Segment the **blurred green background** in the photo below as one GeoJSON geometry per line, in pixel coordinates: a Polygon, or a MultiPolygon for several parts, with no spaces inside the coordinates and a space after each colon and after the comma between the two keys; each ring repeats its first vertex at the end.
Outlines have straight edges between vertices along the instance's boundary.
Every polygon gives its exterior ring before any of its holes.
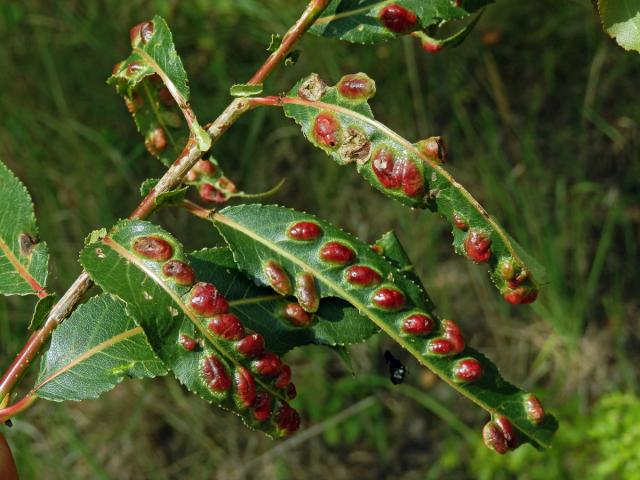
{"type": "MultiPolygon", "coordinates": [[[[490,8],[462,47],[429,56],[411,38],[369,48],[305,36],[298,64],[277,70],[265,87],[270,94],[286,91],[299,78],[315,70],[331,84],[347,73],[365,71],[377,81],[378,93],[371,104],[378,118],[411,140],[439,134],[445,138],[450,155],[447,167],[549,271],[552,282],[533,306],[510,307],[499,298],[483,269],[453,254],[446,225],[434,214],[410,211],[375,192],[352,169],[340,167],[303,139],[298,128],[274,109],[257,110],[241,119],[215,147],[215,153],[229,176],[248,192],[268,189],[284,176],[288,183],[271,201],[317,213],[370,242],[390,228],[398,231],[442,314],[458,320],[470,342],[494,360],[509,380],[534,391],[562,422],[553,448],[544,454],[525,446],[504,458],[484,448],[479,434],[487,415],[437,380],[384,337],[352,349],[355,378],[334,354],[316,347],[290,353],[305,427],[290,440],[275,442],[244,428],[239,419],[187,394],[173,379],[125,383],[96,401],[61,404],[38,403],[5,431],[24,479],[230,479],[241,478],[306,479],[566,479],[639,479],[640,471],[640,406],[637,363],[640,357],[638,280],[640,224],[640,103],[636,101],[640,55],[625,52],[602,33],[590,0],[503,1],[490,8]],[[410,368],[406,384],[396,388],[388,381],[382,354],[389,347],[410,368]]],[[[229,101],[228,86],[246,80],[265,56],[271,33],[284,32],[304,7],[303,0],[0,1],[0,156],[27,185],[34,197],[42,235],[53,253],[51,284],[61,292],[79,272],[76,257],[86,233],[126,215],[139,200],[138,186],[145,177],[162,175],[162,166],[148,156],[122,101],[105,82],[113,64],[129,55],[128,28],[158,12],[167,19],[190,77],[193,105],[202,121],[212,120],[229,101]]],[[[0,301],[0,365],[7,365],[25,340],[33,299],[11,297],[0,301]]],[[[209,227],[179,212],[164,212],[156,218],[194,248],[219,242],[209,227]]]]}

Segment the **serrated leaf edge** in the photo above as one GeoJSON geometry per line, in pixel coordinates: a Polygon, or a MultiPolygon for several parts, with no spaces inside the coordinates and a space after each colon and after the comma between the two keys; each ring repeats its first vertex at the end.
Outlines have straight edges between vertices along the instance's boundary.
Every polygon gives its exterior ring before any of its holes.
{"type": "MultiPolygon", "coordinates": [[[[289,104],[300,105],[321,110],[326,110],[347,116],[353,117],[357,120],[365,123],[389,136],[431,167],[465,197],[469,203],[481,216],[485,218],[495,234],[499,236],[513,258],[519,261],[522,265],[526,264],[516,250],[502,228],[484,208],[460,183],[455,180],[451,174],[431,159],[420,152],[415,146],[402,136],[374,118],[370,118],[346,107],[318,101],[310,101],[291,96],[281,97],[282,104],[289,104]]],[[[536,277],[530,276],[531,283],[539,290],[543,286],[536,277]]],[[[296,123],[304,129],[304,125],[291,115],[285,113],[286,117],[293,118],[296,123]]],[[[493,275],[490,275],[494,282],[493,275]]]]}
{"type": "MultiPolygon", "coordinates": [[[[223,348],[218,343],[214,336],[210,333],[186,307],[182,299],[160,278],[153,271],[148,269],[144,263],[123,246],[107,236],[100,242],[112,249],[126,261],[133,265],[154,281],[171,297],[175,304],[179,306],[183,314],[187,317],[203,336],[207,339],[220,355],[224,356],[226,360],[236,367],[244,367],[223,348]]],[[[282,393],[272,388],[256,376],[253,380],[266,391],[283,402],[288,403],[288,399],[285,398],[282,393]]],[[[100,282],[95,282],[101,286],[100,282]]]]}

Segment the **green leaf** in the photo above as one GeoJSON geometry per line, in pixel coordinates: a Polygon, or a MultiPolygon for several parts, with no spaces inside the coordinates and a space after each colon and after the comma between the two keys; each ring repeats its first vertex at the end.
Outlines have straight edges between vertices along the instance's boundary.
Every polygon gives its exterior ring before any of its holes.
{"type": "Polygon", "coordinates": [[[160,180],[157,178],[146,178],[141,184],[139,189],[141,197],[146,197],[157,184],[160,180]]]}
{"type": "Polygon", "coordinates": [[[263,92],[263,84],[261,83],[259,84],[235,84],[230,87],[230,95],[234,97],[248,97],[257,95],[263,92]]]}
{"type": "Polygon", "coordinates": [[[51,293],[43,297],[39,298],[33,313],[32,318],[28,326],[29,331],[33,331],[38,330],[43,324],[48,314],[57,300],[58,296],[56,293],[51,293]]]}
{"type": "Polygon", "coordinates": [[[267,52],[271,53],[277,51],[277,50],[280,46],[282,42],[282,38],[280,34],[276,33],[272,34],[271,35],[270,42],[266,50],[267,52]]]}
{"type": "Polygon", "coordinates": [[[98,228],[100,229],[93,230],[90,234],[85,237],[84,241],[84,245],[87,245],[96,241],[107,235],[107,229],[105,228],[98,228]]]}
{"type": "Polygon", "coordinates": [[[313,216],[276,206],[241,205],[226,208],[214,215],[215,224],[233,251],[236,264],[259,283],[276,287],[281,291],[283,285],[290,285],[290,290],[296,290],[304,305],[311,305],[310,298],[338,297],[350,303],[414,356],[420,363],[430,369],[454,388],[494,415],[506,416],[521,433],[521,441],[530,442],[538,447],[548,447],[557,427],[557,421],[551,416],[530,420],[527,405],[529,394],[506,382],[495,367],[488,359],[465,345],[457,326],[450,320],[441,320],[436,314],[432,303],[422,286],[409,279],[384,258],[358,239],[313,216]],[[482,367],[483,375],[474,381],[461,382],[454,372],[462,359],[475,359],[482,367]],[[405,320],[416,315],[424,315],[432,320],[433,330],[420,335],[404,332],[405,320]],[[353,272],[363,268],[377,273],[377,278],[365,284],[353,281],[353,272]],[[317,225],[316,233],[302,240],[291,233],[300,230],[300,223],[317,225]],[[342,255],[328,255],[336,251],[335,242],[342,245],[342,255]],[[449,343],[448,350],[437,350],[445,343],[449,343]],[[310,276],[312,281],[299,282],[310,276]],[[278,271],[285,274],[274,275],[278,271]]]}
{"type": "Polygon", "coordinates": [[[419,285],[423,285],[415,270],[404,248],[393,230],[386,233],[379,239],[374,244],[378,253],[384,256],[394,267],[410,280],[413,281],[419,285]]]}
{"type": "Polygon", "coordinates": [[[604,30],[622,47],[626,50],[634,50],[640,53],[640,0],[598,0],[597,4],[600,17],[604,30]]]}
{"type": "Polygon", "coordinates": [[[362,342],[380,331],[377,327],[348,304],[338,299],[328,299],[322,302],[318,311],[311,317],[309,325],[301,325],[288,317],[285,308],[293,302],[275,293],[270,289],[258,286],[237,269],[229,247],[205,249],[188,254],[189,259],[199,279],[219,286],[226,285],[223,294],[228,300],[231,311],[239,317],[244,325],[264,336],[267,349],[279,354],[283,354],[296,347],[306,345],[342,346],[362,342]]]}
{"type": "Polygon", "coordinates": [[[155,202],[157,207],[166,206],[179,205],[183,203],[185,199],[188,190],[188,186],[177,188],[160,194],[156,197],[155,202]]]}
{"type": "Polygon", "coordinates": [[[40,397],[51,401],[81,400],[99,397],[103,393],[112,389],[126,377],[135,378],[145,378],[165,375],[167,371],[161,361],[156,357],[148,343],[143,331],[126,312],[124,303],[111,295],[103,294],[90,299],[74,311],[72,315],[53,332],[50,348],[43,357],[40,370],[33,391],[40,397]]]}
{"type": "Polygon", "coordinates": [[[336,86],[328,88],[315,73],[302,80],[281,100],[286,115],[294,119],[302,128],[303,133],[312,144],[325,151],[340,165],[354,164],[358,172],[376,189],[410,207],[430,209],[437,212],[452,225],[454,251],[478,262],[486,262],[489,266],[491,278],[505,299],[511,303],[529,303],[535,299],[543,282],[534,273],[545,270],[536,263],[530,263],[525,260],[502,227],[485,210],[443,167],[444,153],[439,136],[412,144],[386,126],[375,120],[367,101],[375,92],[375,82],[363,73],[343,76],[336,86]]]}
{"type": "Polygon", "coordinates": [[[251,427],[262,430],[271,435],[285,435],[297,429],[297,414],[286,403],[293,388],[290,384],[258,370],[263,357],[254,358],[238,350],[239,343],[252,338],[235,317],[216,315],[226,313],[227,303],[223,296],[211,285],[199,283],[194,286],[195,276],[183,252],[182,246],[166,231],[148,222],[124,220],[118,223],[108,236],[84,248],[80,256],[81,264],[100,287],[126,301],[128,310],[145,332],[154,351],[182,384],[206,400],[236,413],[251,427]],[[222,336],[213,326],[217,321],[233,320],[232,338],[222,336]],[[191,301],[194,294],[211,309],[202,314],[191,301]],[[269,418],[260,416],[263,397],[272,401],[264,412],[269,418]]]}
{"type": "Polygon", "coordinates": [[[405,34],[445,22],[462,18],[493,1],[489,0],[469,0],[458,2],[448,0],[333,0],[309,31],[320,36],[336,38],[350,42],[367,43],[373,43],[392,39],[405,34]]]}
{"type": "Polygon", "coordinates": [[[268,191],[257,193],[249,193],[238,190],[236,186],[224,173],[219,163],[212,155],[208,160],[199,160],[186,177],[186,184],[197,188],[201,200],[208,202],[221,204],[226,202],[233,198],[251,198],[255,199],[268,197],[279,191],[286,179],[283,179],[268,191]]]}
{"type": "Polygon", "coordinates": [[[473,20],[456,32],[445,38],[436,39],[424,32],[414,32],[413,36],[420,41],[423,49],[429,52],[437,52],[445,48],[451,48],[460,45],[473,30],[484,12],[484,9],[473,18],[473,20]]]}
{"type": "Polygon", "coordinates": [[[39,241],[37,228],[32,200],[26,188],[20,181],[4,164],[0,161],[0,294],[7,295],[26,295],[30,294],[45,295],[44,291],[48,272],[48,263],[49,255],[46,243],[39,241]]]}
{"type": "Polygon", "coordinates": [[[187,140],[186,130],[178,112],[182,112],[191,133],[201,151],[209,150],[211,143],[211,138],[199,124],[195,114],[189,105],[189,89],[187,75],[182,63],[175,49],[171,33],[167,24],[160,16],[155,16],[152,21],[142,22],[131,29],[131,43],[133,51],[127,59],[117,64],[107,82],[116,86],[117,92],[124,96],[127,107],[132,114],[139,131],[145,138],[145,145],[150,153],[158,158],[166,165],[170,165],[179,155],[187,140]]]}

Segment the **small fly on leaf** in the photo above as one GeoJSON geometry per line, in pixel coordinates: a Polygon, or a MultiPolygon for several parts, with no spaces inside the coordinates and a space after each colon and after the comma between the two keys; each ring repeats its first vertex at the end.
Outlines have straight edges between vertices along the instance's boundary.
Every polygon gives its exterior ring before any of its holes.
{"type": "Polygon", "coordinates": [[[389,373],[391,382],[395,385],[401,384],[404,380],[407,370],[405,366],[396,358],[393,355],[389,350],[386,350],[384,354],[384,358],[389,367],[389,373]]]}

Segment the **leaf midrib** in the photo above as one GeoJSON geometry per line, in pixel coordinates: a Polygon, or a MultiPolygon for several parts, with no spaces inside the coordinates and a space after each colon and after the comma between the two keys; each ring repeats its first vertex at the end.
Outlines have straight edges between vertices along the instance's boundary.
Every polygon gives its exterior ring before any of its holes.
{"type": "Polygon", "coordinates": [[[142,80],[141,85],[144,90],[148,102],[158,122],[161,126],[168,136],[172,146],[174,150],[178,151],[179,149],[175,140],[170,130],[166,124],[159,111],[149,90],[149,87],[146,81],[142,80]]]}
{"type": "Polygon", "coordinates": [[[358,15],[379,7],[393,2],[395,0],[384,0],[367,6],[354,9],[343,12],[337,14],[333,14],[321,17],[314,23],[315,25],[329,23],[333,21],[352,16],[358,15]]]}
{"type": "MultiPolygon", "coordinates": [[[[230,355],[219,344],[215,338],[210,333],[193,315],[188,309],[180,297],[164,282],[158,277],[156,273],[146,267],[144,263],[130,252],[123,246],[109,237],[104,237],[101,242],[109,247],[125,260],[140,270],[149,277],[166,292],[182,312],[212,345],[218,353],[226,358],[231,363],[237,367],[247,368],[230,355]]],[[[261,377],[256,375],[253,380],[266,390],[281,400],[286,401],[281,394],[262,381],[261,377]]]]}
{"type": "Polygon", "coordinates": [[[178,89],[174,83],[167,74],[160,66],[151,55],[150,55],[144,50],[136,47],[132,50],[141,56],[161,78],[164,84],[169,90],[181,109],[187,108],[187,100],[178,89]]]}
{"type": "Polygon", "coordinates": [[[127,330],[100,343],[76,357],[71,361],[38,384],[32,388],[32,392],[35,393],[44,386],[52,381],[59,376],[73,368],[89,358],[126,339],[141,333],[142,335],[143,331],[141,327],[138,326],[131,329],[127,330]]]}
{"type": "MultiPolygon", "coordinates": [[[[327,110],[353,117],[357,120],[368,124],[394,140],[426,163],[443,177],[456,189],[461,192],[466,199],[475,209],[481,217],[485,218],[494,231],[501,239],[507,248],[510,255],[524,265],[526,264],[517,253],[500,225],[499,226],[474,197],[443,168],[424,155],[411,143],[406,139],[385,125],[372,118],[366,116],[347,108],[332,104],[318,101],[314,102],[305,100],[295,97],[283,97],[281,101],[285,104],[293,104],[305,106],[322,110],[327,110]]],[[[530,276],[536,288],[541,287],[534,276],[530,276]]]]}
{"type": "Polygon", "coordinates": [[[21,264],[7,244],[0,236],[0,248],[9,261],[18,273],[30,286],[36,295],[40,298],[47,296],[43,286],[30,274],[25,266],[21,264]]]}
{"type": "MultiPolygon", "coordinates": [[[[395,341],[408,351],[424,366],[435,372],[443,380],[462,395],[466,397],[493,415],[496,410],[475,397],[470,395],[458,385],[448,379],[442,370],[429,363],[424,356],[388,327],[386,323],[372,310],[353,296],[341,286],[310,265],[294,256],[274,243],[226,216],[217,212],[213,216],[213,220],[222,223],[264,245],[269,249],[298,266],[329,286],[332,290],[341,294],[345,300],[361,311],[367,312],[367,316],[395,341]]],[[[548,447],[549,445],[523,431],[526,435],[542,446],[548,447]]]]}

